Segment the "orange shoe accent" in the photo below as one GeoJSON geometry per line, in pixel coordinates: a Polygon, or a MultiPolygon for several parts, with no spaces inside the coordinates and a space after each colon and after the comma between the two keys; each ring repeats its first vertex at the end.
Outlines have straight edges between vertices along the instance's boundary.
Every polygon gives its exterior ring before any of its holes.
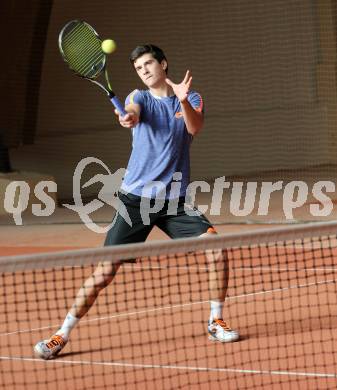
{"type": "Polygon", "coordinates": [[[214,227],[210,227],[207,229],[207,233],[210,234],[217,234],[217,232],[214,227]]]}
{"type": "Polygon", "coordinates": [[[228,325],[227,323],[222,320],[224,319],[216,319],[213,321],[227,331],[231,331],[232,330],[228,325]]]}
{"type": "Polygon", "coordinates": [[[61,336],[57,335],[53,335],[50,340],[46,345],[49,349],[53,349],[53,347],[59,346],[57,345],[63,346],[65,345],[65,341],[64,340],[61,336]]]}

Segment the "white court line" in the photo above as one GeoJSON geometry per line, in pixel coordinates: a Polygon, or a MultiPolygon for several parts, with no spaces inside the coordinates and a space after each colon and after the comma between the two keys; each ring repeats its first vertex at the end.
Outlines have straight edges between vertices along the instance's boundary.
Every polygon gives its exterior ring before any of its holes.
{"type": "MultiPolygon", "coordinates": [[[[86,320],[80,320],[79,325],[92,322],[107,320],[115,318],[124,317],[160,311],[164,310],[168,310],[190,306],[209,303],[209,299],[204,301],[200,301],[174,305],[165,306],[131,312],[126,312],[103,317],[98,317],[86,320]]],[[[287,287],[268,290],[243,294],[230,297],[230,296],[226,298],[226,301],[229,300],[237,299],[254,296],[261,295],[278,292],[286,291],[294,289],[326,284],[335,283],[335,279],[330,279],[330,280],[318,282],[314,282],[300,285],[296,285],[287,287]]],[[[5,333],[0,334],[0,337],[8,336],[16,334],[33,332],[36,331],[55,328],[59,327],[60,323],[56,325],[52,325],[41,327],[28,329],[5,333]]]]}
{"type": "Polygon", "coordinates": [[[87,361],[89,360],[63,360],[59,359],[46,361],[34,358],[25,358],[0,356],[0,360],[21,361],[36,362],[40,363],[55,364],[82,365],[92,365],[114,367],[121,367],[133,369],[137,368],[152,369],[167,369],[189,371],[199,371],[220,372],[225,373],[248,374],[279,375],[290,376],[313,377],[333,378],[337,378],[337,373],[327,373],[305,372],[289,371],[267,370],[240,369],[228,368],[201,367],[197,366],[162,365],[156,364],[144,364],[121,362],[87,361]]]}
{"type": "Polygon", "coordinates": [[[232,271],[242,270],[243,271],[255,271],[259,272],[261,271],[268,272],[272,271],[281,272],[337,272],[337,267],[328,267],[306,268],[286,267],[288,268],[276,267],[257,266],[255,267],[241,267],[231,268],[232,271]]]}

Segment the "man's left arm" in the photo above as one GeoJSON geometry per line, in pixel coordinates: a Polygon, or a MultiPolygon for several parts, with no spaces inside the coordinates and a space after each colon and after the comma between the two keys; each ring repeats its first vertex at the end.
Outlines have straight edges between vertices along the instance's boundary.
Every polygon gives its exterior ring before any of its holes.
{"type": "Polygon", "coordinates": [[[178,84],[173,83],[170,79],[166,78],[166,83],[172,87],[173,91],[179,100],[181,105],[183,117],[185,122],[188,133],[194,136],[198,134],[202,128],[204,119],[203,117],[203,113],[201,108],[197,109],[193,108],[191,104],[188,99],[188,96],[192,80],[192,76],[190,76],[190,72],[188,70],[182,82],[178,84]]]}
{"type": "Polygon", "coordinates": [[[204,120],[203,113],[193,108],[189,101],[186,98],[181,104],[183,117],[185,122],[188,133],[189,133],[194,136],[198,134],[201,130],[203,125],[204,120]]]}

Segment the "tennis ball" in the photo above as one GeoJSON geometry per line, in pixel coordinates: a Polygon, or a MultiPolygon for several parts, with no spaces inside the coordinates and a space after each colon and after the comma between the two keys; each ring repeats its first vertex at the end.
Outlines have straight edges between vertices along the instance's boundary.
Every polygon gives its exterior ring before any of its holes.
{"type": "Polygon", "coordinates": [[[115,41],[111,39],[107,39],[103,41],[101,45],[103,53],[110,54],[115,51],[117,46],[116,45],[115,41]]]}

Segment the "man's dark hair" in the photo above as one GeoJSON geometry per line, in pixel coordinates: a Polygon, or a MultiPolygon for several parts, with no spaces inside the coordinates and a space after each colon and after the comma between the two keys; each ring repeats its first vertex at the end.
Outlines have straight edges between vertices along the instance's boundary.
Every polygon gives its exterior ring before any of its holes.
{"type": "MultiPolygon", "coordinates": [[[[132,52],[129,57],[131,64],[135,64],[134,63],[137,59],[143,55],[148,53],[152,54],[155,59],[160,63],[164,60],[167,62],[167,60],[163,50],[156,46],[151,44],[147,44],[145,45],[141,45],[136,47],[132,52]]],[[[168,65],[165,70],[166,73],[168,73],[168,65]]]]}

